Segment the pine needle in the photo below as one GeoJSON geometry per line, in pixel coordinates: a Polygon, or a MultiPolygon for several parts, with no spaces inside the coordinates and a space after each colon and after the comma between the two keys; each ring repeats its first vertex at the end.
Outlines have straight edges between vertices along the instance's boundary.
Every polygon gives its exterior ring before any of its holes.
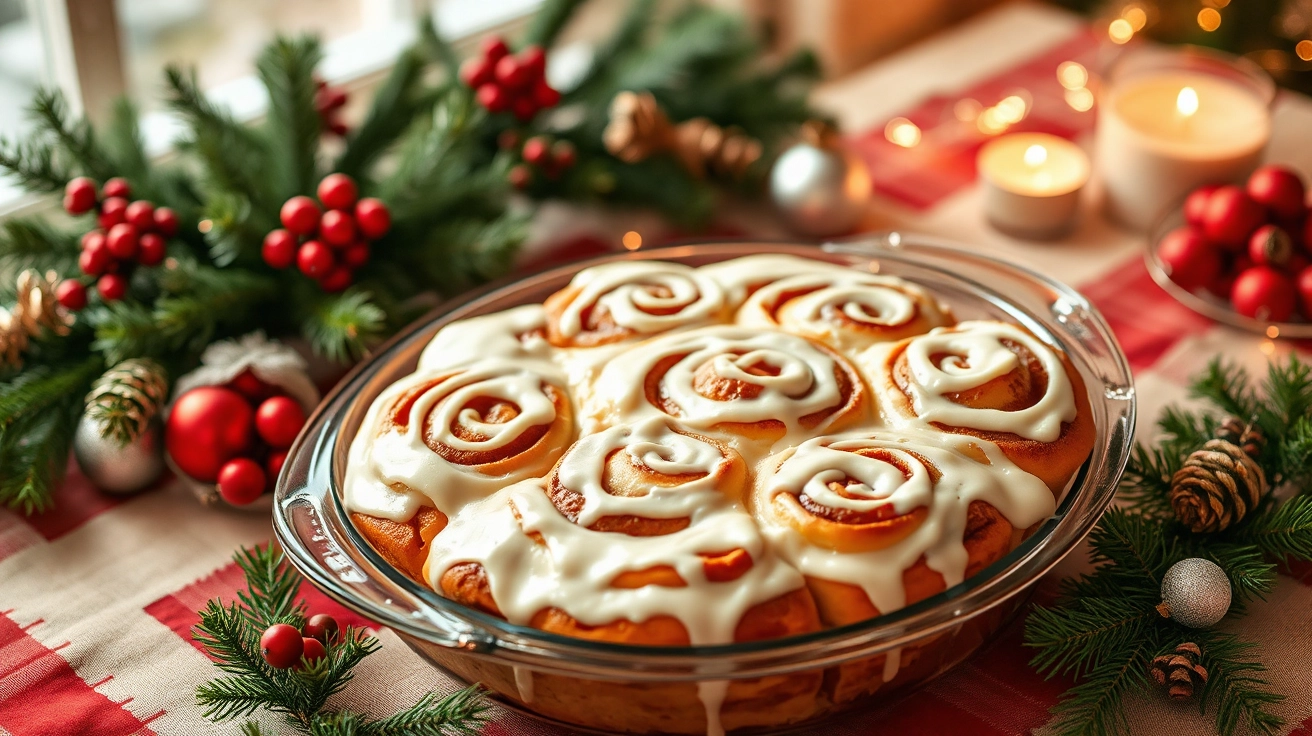
{"type": "Polygon", "coordinates": [[[279,153],[271,158],[274,200],[281,202],[295,195],[312,195],[318,183],[317,155],[322,124],[315,102],[316,92],[314,71],[322,56],[320,45],[315,36],[304,35],[296,37],[279,36],[265,48],[256,61],[257,73],[268,90],[270,100],[266,126],[272,149],[279,153]]]}

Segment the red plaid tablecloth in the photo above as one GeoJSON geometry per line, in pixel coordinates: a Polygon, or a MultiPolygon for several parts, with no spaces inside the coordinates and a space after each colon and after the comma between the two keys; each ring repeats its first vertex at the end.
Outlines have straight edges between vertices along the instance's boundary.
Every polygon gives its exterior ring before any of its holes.
{"type": "MultiPolygon", "coordinates": [[[[127,499],[106,498],[74,472],[60,492],[56,511],[31,519],[0,511],[0,734],[27,736],[163,734],[185,736],[235,732],[235,726],[206,722],[194,703],[194,688],[218,673],[187,635],[205,599],[232,596],[242,579],[229,557],[237,546],[269,539],[269,522],[263,515],[200,508],[176,483],[127,499]]],[[[899,114],[928,129],[962,96],[988,104],[1022,86],[1034,97],[1033,115],[1022,125],[1077,139],[1089,130],[1091,115],[1056,106],[1055,64],[1072,58],[1094,65],[1102,48],[1074,18],[1043,7],[1008,6],[819,91],[817,99],[835,112],[850,130],[869,130],[854,142],[874,167],[879,194],[867,224],[870,228],[898,227],[960,240],[1038,268],[1083,290],[1109,319],[1134,368],[1140,400],[1140,432],[1148,432],[1163,405],[1184,399],[1183,382],[1218,352],[1260,371],[1269,355],[1291,348],[1217,326],[1177,305],[1151,281],[1140,260],[1142,240],[1110,228],[1090,210],[1079,230],[1062,243],[1037,245],[1007,239],[982,225],[973,170],[974,144],[961,142],[917,153],[884,142],[883,122],[899,114]]],[[[971,661],[891,706],[852,716],[825,729],[830,736],[866,734],[1042,734],[1066,681],[1043,681],[1028,667],[1018,625],[1014,625],[971,661]]],[[[1270,679],[1290,698],[1278,708],[1290,723],[1287,733],[1312,736],[1312,639],[1307,626],[1312,597],[1312,574],[1282,578],[1274,594],[1234,625],[1261,644],[1270,679]]],[[[388,630],[381,630],[384,651],[367,659],[335,705],[384,715],[432,690],[449,691],[456,685],[426,666],[388,630]]],[[[1286,96],[1277,112],[1272,156],[1312,172],[1307,130],[1312,130],[1312,101],[1286,96]]],[[[1194,708],[1146,698],[1129,703],[1134,733],[1158,733],[1165,722],[1180,733],[1211,733],[1211,722],[1194,708]]],[[[564,733],[500,711],[484,735],[564,733]]],[[[312,607],[349,619],[354,617],[306,586],[312,607]]],[[[574,247],[605,248],[609,235],[574,247]]],[[[1078,569],[1083,561],[1067,560],[1055,574],[1078,569]]],[[[270,734],[279,732],[276,718],[266,717],[270,734]]],[[[540,248],[529,257],[551,257],[540,248]]]]}

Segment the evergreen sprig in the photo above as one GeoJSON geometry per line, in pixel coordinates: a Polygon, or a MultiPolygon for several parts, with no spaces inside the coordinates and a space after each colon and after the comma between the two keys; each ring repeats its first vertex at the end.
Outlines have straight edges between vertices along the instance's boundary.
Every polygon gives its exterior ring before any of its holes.
{"type": "MultiPolygon", "coordinates": [[[[260,636],[271,624],[284,623],[300,628],[306,623],[306,602],[296,597],[302,579],[285,561],[281,552],[269,547],[241,548],[233,557],[245,574],[248,588],[238,593],[238,600],[226,604],[217,599],[208,601],[192,634],[225,674],[197,688],[197,701],[206,717],[217,722],[247,718],[262,710],[279,714],[295,729],[309,736],[460,736],[477,734],[486,718],[487,707],[480,689],[475,685],[442,698],[430,692],[413,705],[386,718],[374,719],[347,711],[324,711],[328,698],[344,689],[351,682],[354,667],[381,647],[376,639],[348,626],[337,641],[327,643],[325,658],[290,669],[277,669],[268,664],[260,654],[260,636]]],[[[258,723],[249,720],[241,729],[251,736],[263,733],[258,723]]]]}
{"type": "Polygon", "coordinates": [[[1156,612],[1162,576],[1173,563],[1189,557],[1202,557],[1217,563],[1229,577],[1233,598],[1228,617],[1243,616],[1246,603],[1266,597],[1274,588],[1280,563],[1312,560],[1312,494],[1308,494],[1308,459],[1312,444],[1312,367],[1293,356],[1270,364],[1265,379],[1258,385],[1240,368],[1216,360],[1191,384],[1191,395],[1206,400],[1210,408],[1195,410],[1169,406],[1157,421],[1158,435],[1152,443],[1139,443],[1132,452],[1119,492],[1122,505],[1108,511],[1088,538],[1094,571],[1062,582],[1056,605],[1036,607],[1026,621],[1025,644],[1037,650],[1031,662],[1046,677],[1070,676],[1078,680],[1054,709],[1054,731],[1061,736],[1116,736],[1129,730],[1122,703],[1127,694],[1149,687],[1148,668],[1152,659],[1189,640],[1199,644],[1210,679],[1198,698],[1202,712],[1214,711],[1218,733],[1228,736],[1242,727],[1263,735],[1277,732],[1284,722],[1270,707],[1284,699],[1263,679],[1255,644],[1214,630],[1186,628],[1156,612]],[[1268,440],[1258,460],[1267,476],[1296,495],[1282,503],[1272,495],[1231,528],[1212,534],[1194,534],[1174,517],[1169,498],[1172,477],[1188,455],[1214,436],[1224,414],[1252,421],[1268,440]]]}

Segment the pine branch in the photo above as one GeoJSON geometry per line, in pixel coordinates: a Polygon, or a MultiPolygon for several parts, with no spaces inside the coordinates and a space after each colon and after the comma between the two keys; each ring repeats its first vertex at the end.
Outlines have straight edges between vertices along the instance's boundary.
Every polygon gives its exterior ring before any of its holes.
{"type": "Polygon", "coordinates": [[[303,332],[317,353],[333,361],[346,362],[361,359],[367,352],[369,345],[383,335],[386,315],[371,299],[370,292],[352,289],[341,294],[327,297],[310,313],[303,326],[303,332]]]}
{"type": "Polygon", "coordinates": [[[1145,516],[1116,507],[1108,510],[1089,537],[1090,557],[1095,564],[1106,566],[1109,572],[1128,578],[1152,589],[1160,588],[1161,577],[1169,566],[1179,558],[1175,538],[1162,533],[1160,524],[1145,516]]]}
{"type": "Polygon", "coordinates": [[[52,193],[61,192],[69,179],[73,178],[73,173],[61,162],[57,161],[53,144],[47,140],[34,138],[26,142],[14,141],[0,137],[0,169],[8,172],[26,189],[40,193],[52,193]]]}
{"type": "Polygon", "coordinates": [[[151,183],[151,167],[140,131],[136,106],[128,98],[120,98],[115,101],[109,121],[104,130],[103,138],[105,151],[117,174],[128,179],[134,186],[134,196],[160,201],[159,193],[151,183]]]}
{"type": "Polygon", "coordinates": [[[37,90],[29,107],[29,113],[37,126],[37,135],[45,134],[52,137],[60,151],[71,159],[75,167],[95,179],[101,182],[116,175],[115,167],[98,144],[93,129],[85,119],[72,121],[62,92],[52,88],[42,87],[37,90]]]}
{"type": "Polygon", "coordinates": [[[389,76],[377,90],[370,110],[364,121],[350,134],[345,148],[334,165],[334,170],[361,179],[370,166],[397,141],[419,116],[431,110],[436,97],[422,86],[425,65],[424,55],[414,47],[402,53],[393,66],[389,76]]]}
{"type": "Polygon", "coordinates": [[[304,622],[305,605],[296,598],[301,581],[299,574],[285,562],[283,554],[268,545],[263,547],[241,548],[234,558],[245,573],[248,589],[238,592],[238,598],[248,613],[248,619],[254,625],[266,627],[274,623],[288,623],[299,628],[304,622]]]}
{"type": "Polygon", "coordinates": [[[317,155],[322,124],[315,102],[314,70],[322,57],[320,45],[314,36],[305,35],[294,38],[279,36],[261,52],[256,63],[257,72],[270,94],[266,126],[272,147],[279,154],[271,158],[274,199],[281,202],[295,195],[313,193],[318,182],[317,155]]]}
{"type": "MultiPolygon", "coordinates": [[[[204,167],[204,175],[212,186],[242,194],[256,202],[273,202],[274,196],[269,190],[267,163],[270,154],[263,141],[209,101],[199,87],[194,72],[188,73],[171,64],[165,70],[169,106],[191,127],[191,139],[184,146],[199,158],[204,167]]],[[[276,219],[277,213],[275,208],[269,216],[276,219]]],[[[282,205],[280,200],[273,207],[282,205]]]]}
{"type": "Polygon", "coordinates": [[[566,92],[566,98],[571,101],[580,96],[587,96],[597,87],[603,84],[607,76],[616,68],[618,60],[635,48],[639,47],[648,28],[653,22],[656,5],[655,0],[633,0],[620,24],[608,40],[598,48],[593,57],[588,70],[573,89],[566,92]]]}
{"type": "Polygon", "coordinates": [[[1155,624],[1160,616],[1149,602],[1146,607],[1132,608],[1119,598],[1081,598],[1067,605],[1051,608],[1036,606],[1026,621],[1025,645],[1039,650],[1029,663],[1048,679],[1062,675],[1084,676],[1102,666],[1111,654],[1135,647],[1155,624]]]}
{"type": "Polygon", "coordinates": [[[51,508],[54,491],[63,477],[74,433],[83,409],[83,397],[91,381],[104,367],[95,356],[62,367],[38,366],[23,372],[12,381],[0,385],[0,504],[28,515],[51,508]]]}
{"type": "Polygon", "coordinates": [[[1290,425],[1283,440],[1275,444],[1279,467],[1283,468],[1283,481],[1292,484],[1302,492],[1307,492],[1312,481],[1312,416],[1301,416],[1290,425]]]}
{"type": "Polygon", "coordinates": [[[411,707],[378,721],[365,725],[362,733],[372,736],[472,736],[480,732],[487,716],[488,705],[479,686],[470,686],[439,699],[435,693],[427,694],[411,707]]]}
{"type": "Polygon", "coordinates": [[[1197,549],[1190,552],[1191,556],[1203,557],[1213,561],[1225,571],[1230,581],[1232,593],[1231,615],[1242,615],[1244,605],[1254,599],[1264,599],[1274,589],[1276,582],[1276,566],[1266,559],[1260,550],[1250,545],[1218,543],[1210,540],[1206,543],[1197,545],[1197,549]]]}
{"type": "Polygon", "coordinates": [[[1051,726],[1057,736],[1112,736],[1128,733],[1128,723],[1122,704],[1126,693],[1147,686],[1147,667],[1153,653],[1160,648],[1151,640],[1137,641],[1128,652],[1118,652],[1090,672],[1082,682],[1066,692],[1060,702],[1051,710],[1057,718],[1051,726]]]}
{"type": "Polygon", "coordinates": [[[545,49],[551,47],[562,30],[573,16],[578,7],[582,5],[584,0],[545,0],[540,8],[532,19],[524,38],[524,45],[536,45],[545,49]]]}
{"type": "Polygon", "coordinates": [[[442,67],[448,80],[453,80],[460,64],[460,59],[454,48],[440,33],[434,18],[430,15],[425,14],[418,20],[418,40],[416,49],[429,59],[442,67]]]}
{"type": "Polygon", "coordinates": [[[77,260],[80,249],[77,238],[70,234],[56,229],[43,220],[33,217],[11,216],[0,222],[0,276],[7,285],[18,271],[31,268],[41,271],[54,270],[62,274],[76,273],[77,260]]]}
{"type": "Polygon", "coordinates": [[[1223,362],[1220,358],[1214,358],[1203,373],[1192,382],[1190,388],[1191,396],[1207,399],[1227,413],[1246,421],[1258,415],[1260,404],[1248,377],[1241,367],[1223,362]]]}
{"type": "Polygon", "coordinates": [[[1273,734],[1279,731],[1285,720],[1268,708],[1284,700],[1284,696],[1272,691],[1269,683],[1255,674],[1265,671],[1265,666],[1251,657],[1257,645],[1240,640],[1235,636],[1206,628],[1194,634],[1203,651],[1202,665],[1208,669],[1209,678],[1200,698],[1200,710],[1205,713],[1209,707],[1215,706],[1217,732],[1223,736],[1231,736],[1243,725],[1249,733],[1273,734]]]}
{"type": "Polygon", "coordinates": [[[1269,506],[1242,525],[1230,538],[1234,543],[1252,546],[1268,559],[1312,561],[1312,496],[1303,495],[1293,498],[1283,504],[1269,506]]]}

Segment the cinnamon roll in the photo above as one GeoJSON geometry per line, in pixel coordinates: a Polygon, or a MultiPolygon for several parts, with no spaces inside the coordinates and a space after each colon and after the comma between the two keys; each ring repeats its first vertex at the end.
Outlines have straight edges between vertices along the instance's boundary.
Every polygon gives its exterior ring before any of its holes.
{"type": "Polygon", "coordinates": [[[870,371],[881,410],[889,421],[898,426],[927,423],[945,432],[972,435],[996,444],[1018,466],[1045,481],[1055,493],[1063,489],[1091,451],[1095,432],[1084,381],[1065,356],[1019,326],[1000,322],[972,321],[913,337],[889,347],[876,345],[860,358],[870,371]]]}
{"type": "Polygon", "coordinates": [[[838,430],[868,417],[868,389],[854,367],[833,350],[812,340],[784,333],[718,325],[651,339],[611,361],[600,374],[586,408],[589,419],[601,427],[651,416],[670,416],[695,429],[715,433],[737,444],[742,440],[774,442],[838,430]]]}
{"type": "Polygon", "coordinates": [[[833,262],[780,254],[759,254],[702,266],[697,270],[700,274],[713,280],[723,289],[727,304],[734,309],[739,308],[747,298],[759,289],[778,280],[799,275],[827,275],[837,278],[858,273],[853,268],[833,262]]]}
{"type": "Polygon", "coordinates": [[[535,304],[518,307],[496,313],[456,321],[442,328],[425,347],[419,360],[418,370],[440,370],[458,367],[489,358],[500,358],[520,361],[527,360],[551,364],[551,346],[546,339],[546,317],[544,307],[535,304]]]}
{"type": "Polygon", "coordinates": [[[845,273],[836,274],[825,272],[784,277],[757,289],[738,310],[735,322],[744,326],[780,329],[824,342],[841,350],[861,350],[877,342],[895,341],[953,323],[949,310],[923,289],[900,278],[861,273],[844,268],[845,273]]]}
{"type": "Polygon", "coordinates": [[[621,262],[585,269],[577,274],[568,286],[547,299],[545,303],[547,339],[556,347],[593,347],[688,326],[723,321],[727,315],[723,292],[717,283],[689,267],[672,263],[648,262],[621,262]]]}

